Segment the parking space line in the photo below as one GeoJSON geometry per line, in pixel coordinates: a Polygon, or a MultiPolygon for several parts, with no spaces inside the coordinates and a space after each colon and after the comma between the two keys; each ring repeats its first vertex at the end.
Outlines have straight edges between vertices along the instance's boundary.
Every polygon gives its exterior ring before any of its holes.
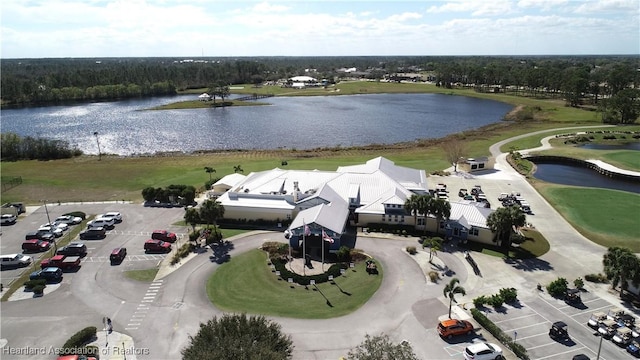
{"type": "Polygon", "coordinates": [[[139,328],[137,327],[125,327],[125,330],[136,330],[139,328]]]}
{"type": "Polygon", "coordinates": [[[574,353],[574,350],[580,350],[586,348],[584,347],[579,347],[581,348],[568,350],[560,353],[557,353],[543,357],[534,359],[537,360],[541,360],[553,357],[560,355],[563,355],[569,353],[574,353]]]}
{"type": "Polygon", "coordinates": [[[516,320],[533,316],[537,316],[536,315],[535,313],[531,314],[525,315],[519,317],[504,319],[506,320],[497,321],[493,323],[497,324],[501,323],[503,322],[512,320],[516,320]]]}
{"type": "Polygon", "coordinates": [[[536,324],[530,325],[514,328],[509,329],[509,331],[512,331],[519,330],[531,327],[536,326],[543,324],[546,324],[544,323],[540,323],[536,324]]]}

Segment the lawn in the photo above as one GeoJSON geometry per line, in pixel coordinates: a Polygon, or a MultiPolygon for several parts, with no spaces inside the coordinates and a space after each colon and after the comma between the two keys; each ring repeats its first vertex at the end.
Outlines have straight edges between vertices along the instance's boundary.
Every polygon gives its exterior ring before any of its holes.
{"type": "Polygon", "coordinates": [[[290,284],[283,280],[279,280],[267,265],[267,254],[261,250],[256,249],[234,257],[215,271],[208,280],[206,290],[209,298],[220,310],[296,318],[321,319],[341,316],[351,313],[366,303],[379,287],[382,281],[383,271],[379,265],[379,275],[367,275],[364,263],[357,264],[354,269],[348,269],[345,274],[335,279],[335,285],[328,282],[320,284],[315,287],[311,285],[307,287],[290,284]]]}
{"type": "Polygon", "coordinates": [[[123,273],[128,278],[138,281],[143,282],[150,282],[154,280],[159,268],[149,268],[151,269],[137,270],[130,270],[123,273]]]}
{"type": "MultiPolygon", "coordinates": [[[[550,251],[550,245],[544,236],[536,230],[530,229],[523,229],[522,232],[525,237],[525,241],[518,246],[513,246],[509,252],[509,257],[516,259],[526,259],[539,257],[550,251]]],[[[483,253],[482,254],[499,257],[505,257],[504,251],[501,247],[488,245],[475,242],[469,242],[468,245],[471,250],[483,253]]]]}
{"type": "Polygon", "coordinates": [[[619,246],[628,248],[634,252],[640,252],[640,242],[638,242],[638,225],[640,218],[638,207],[640,203],[640,194],[604,189],[573,187],[536,182],[535,186],[551,205],[558,210],[567,221],[582,234],[594,242],[606,247],[619,246]]]}

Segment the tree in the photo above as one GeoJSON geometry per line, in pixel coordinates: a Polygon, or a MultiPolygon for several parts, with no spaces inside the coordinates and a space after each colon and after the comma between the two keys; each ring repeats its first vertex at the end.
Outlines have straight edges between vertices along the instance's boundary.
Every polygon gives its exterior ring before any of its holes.
{"type": "Polygon", "coordinates": [[[215,317],[205,324],[201,322],[199,332],[194,336],[189,335],[189,345],[181,350],[183,360],[235,360],[239,359],[256,360],[270,360],[291,359],[294,346],[289,335],[282,334],[280,325],[261,316],[252,316],[248,317],[244,314],[225,314],[219,318],[215,317]]]}
{"type": "Polygon", "coordinates": [[[406,199],[404,204],[403,206],[407,214],[412,215],[413,215],[414,219],[414,224],[418,225],[417,224],[417,220],[418,210],[419,200],[421,195],[414,194],[412,195],[406,199]]]}
{"type": "Polygon", "coordinates": [[[640,90],[636,89],[624,89],[607,99],[603,101],[600,108],[603,113],[603,121],[606,123],[611,123],[630,124],[635,122],[640,114],[640,90]]]}
{"type": "Polygon", "coordinates": [[[210,182],[212,178],[211,177],[212,175],[211,174],[216,172],[216,170],[214,168],[210,167],[204,167],[205,172],[209,173],[210,178],[210,182]]]}
{"type": "Polygon", "coordinates": [[[457,167],[459,159],[463,157],[467,151],[467,147],[465,143],[456,137],[451,137],[442,143],[441,147],[445,154],[447,161],[454,166],[454,172],[457,172],[457,167]]]}
{"type": "Polygon", "coordinates": [[[195,232],[195,228],[197,224],[201,221],[199,213],[197,209],[193,208],[187,208],[185,212],[184,219],[186,223],[191,225],[193,230],[193,232],[195,232]]]}
{"type": "Polygon", "coordinates": [[[453,302],[457,302],[455,299],[455,295],[458,294],[465,296],[466,292],[464,288],[458,285],[460,280],[456,278],[452,278],[449,283],[444,287],[443,292],[444,296],[449,299],[449,318],[451,318],[451,311],[453,302]]]}
{"type": "Polygon", "coordinates": [[[211,224],[215,225],[213,229],[217,231],[217,219],[224,217],[224,207],[220,202],[211,200],[207,200],[202,203],[199,211],[199,215],[202,220],[206,221],[207,227],[211,224]]]}
{"type": "Polygon", "coordinates": [[[638,257],[627,248],[617,247],[610,247],[603,257],[603,261],[604,271],[608,279],[611,281],[613,290],[620,283],[620,296],[622,296],[624,291],[627,287],[627,281],[631,281],[636,287],[640,282],[640,261],[638,257]]]}
{"type": "Polygon", "coordinates": [[[526,223],[526,215],[519,207],[515,206],[503,207],[499,208],[490,214],[487,219],[487,226],[496,234],[496,238],[501,241],[501,245],[507,250],[511,244],[511,235],[513,227],[523,227],[526,223]]]}
{"type": "Polygon", "coordinates": [[[423,242],[423,247],[429,247],[430,249],[429,255],[430,254],[429,261],[431,264],[433,257],[433,256],[437,255],[437,251],[443,250],[442,249],[442,238],[438,237],[430,237],[423,242]]]}
{"type": "Polygon", "coordinates": [[[241,166],[242,165],[237,165],[235,166],[234,167],[234,173],[243,173],[244,171],[241,166]]]}
{"type": "Polygon", "coordinates": [[[395,344],[391,342],[389,336],[385,334],[378,335],[373,337],[367,334],[363,343],[362,343],[355,348],[350,350],[347,356],[347,359],[352,360],[417,360],[418,358],[414,353],[410,344],[405,341],[399,344],[395,344]]]}
{"type": "Polygon", "coordinates": [[[451,212],[451,204],[447,201],[443,199],[433,199],[429,213],[435,216],[437,221],[436,230],[436,234],[439,234],[440,223],[443,219],[448,220],[450,216],[451,212]]]}

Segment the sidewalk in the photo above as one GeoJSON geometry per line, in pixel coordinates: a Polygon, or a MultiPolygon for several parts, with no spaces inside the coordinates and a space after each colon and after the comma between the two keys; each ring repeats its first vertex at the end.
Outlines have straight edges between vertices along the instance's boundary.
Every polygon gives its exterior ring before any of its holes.
{"type": "Polygon", "coordinates": [[[147,357],[151,355],[149,348],[135,348],[133,338],[125,334],[114,331],[110,332],[103,330],[96,333],[97,340],[87,345],[89,345],[98,347],[101,360],[136,360],[138,355],[147,357]]]}

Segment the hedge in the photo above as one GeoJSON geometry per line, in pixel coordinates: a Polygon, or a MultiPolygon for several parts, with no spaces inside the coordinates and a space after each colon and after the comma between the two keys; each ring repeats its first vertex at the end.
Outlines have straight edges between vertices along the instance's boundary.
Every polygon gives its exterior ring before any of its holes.
{"type": "Polygon", "coordinates": [[[480,325],[491,333],[496,339],[510,348],[519,359],[525,360],[529,360],[529,357],[525,348],[521,345],[513,341],[513,340],[510,336],[506,334],[496,325],[483,314],[480,310],[474,308],[470,310],[473,316],[473,317],[480,325]]]}
{"type": "Polygon", "coordinates": [[[79,349],[83,347],[87,344],[91,342],[96,338],[97,330],[96,326],[89,326],[79,331],[66,341],[62,348],[64,349],[68,349],[71,351],[75,349],[79,349]]]}
{"type": "Polygon", "coordinates": [[[348,269],[348,264],[344,263],[333,264],[325,273],[314,275],[305,276],[292,272],[286,268],[287,260],[279,257],[275,257],[270,259],[275,268],[275,270],[280,272],[280,277],[284,279],[292,278],[293,282],[302,285],[309,285],[311,280],[315,280],[315,284],[323,283],[329,281],[329,277],[330,275],[337,279],[341,274],[340,269],[348,269]]]}
{"type": "Polygon", "coordinates": [[[86,218],[86,213],[79,211],[73,211],[75,212],[71,212],[63,214],[65,216],[70,216],[79,217],[83,219],[84,221],[86,218]]]}

